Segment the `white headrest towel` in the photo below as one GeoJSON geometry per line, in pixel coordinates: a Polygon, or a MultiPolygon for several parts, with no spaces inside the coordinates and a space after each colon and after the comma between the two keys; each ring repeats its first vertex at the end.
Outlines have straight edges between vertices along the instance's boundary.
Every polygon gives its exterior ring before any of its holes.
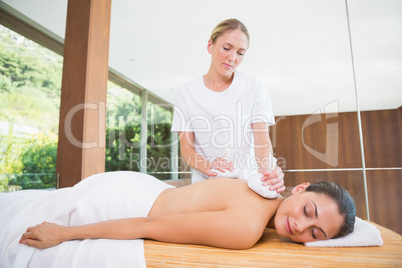
{"type": "Polygon", "coordinates": [[[346,236],[334,239],[310,242],[305,243],[305,246],[314,247],[353,247],[376,246],[382,246],[383,242],[380,231],[373,225],[363,220],[358,217],[356,217],[354,228],[354,231],[346,236]]]}

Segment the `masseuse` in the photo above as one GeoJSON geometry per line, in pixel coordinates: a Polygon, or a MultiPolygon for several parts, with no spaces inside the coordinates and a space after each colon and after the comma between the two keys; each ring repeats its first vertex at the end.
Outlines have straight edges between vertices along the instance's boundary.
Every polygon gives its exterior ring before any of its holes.
{"type": "Polygon", "coordinates": [[[246,178],[251,174],[258,172],[265,175],[262,179],[265,185],[271,185],[269,189],[281,192],[285,190],[282,170],[277,166],[273,171],[269,169],[270,162],[269,160],[273,153],[272,147],[268,132],[268,126],[275,124],[269,95],[259,79],[236,71],[237,67],[242,63],[249,45],[249,32],[243,23],[235,19],[228,19],[218,24],[212,32],[207,48],[211,56],[211,63],[207,74],[198,77],[180,86],[176,94],[176,103],[171,131],[179,133],[182,158],[194,169],[192,183],[198,182],[219,175],[217,172],[234,172],[238,177],[246,178]]]}

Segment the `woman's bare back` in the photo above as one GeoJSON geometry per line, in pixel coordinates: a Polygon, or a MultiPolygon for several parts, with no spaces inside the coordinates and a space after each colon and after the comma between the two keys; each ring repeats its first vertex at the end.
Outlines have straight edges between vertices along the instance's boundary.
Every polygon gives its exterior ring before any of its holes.
{"type": "Polygon", "coordinates": [[[267,199],[263,198],[254,192],[249,188],[244,180],[225,178],[217,178],[178,188],[168,189],[161,193],[155,202],[148,216],[156,216],[187,213],[206,212],[229,210],[237,210],[241,211],[246,210],[249,215],[248,216],[268,222],[273,216],[282,198],[272,199],[267,199]]]}
{"type": "Polygon", "coordinates": [[[230,248],[246,248],[252,246],[261,236],[269,221],[273,218],[282,198],[272,199],[265,199],[249,189],[246,182],[238,179],[216,178],[179,188],[165,190],[156,200],[148,216],[151,222],[157,223],[155,228],[150,228],[153,235],[148,237],[156,240],[169,242],[202,244],[230,248]]]}

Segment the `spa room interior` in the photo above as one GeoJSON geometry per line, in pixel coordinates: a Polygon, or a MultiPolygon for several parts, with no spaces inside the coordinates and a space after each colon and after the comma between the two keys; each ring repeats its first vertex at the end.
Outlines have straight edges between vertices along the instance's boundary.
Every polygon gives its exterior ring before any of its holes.
{"type": "MultiPolygon", "coordinates": [[[[273,230],[267,229],[255,246],[246,250],[233,250],[203,246],[174,244],[144,240],[144,254],[147,267],[402,267],[402,200],[399,194],[402,188],[402,0],[297,0],[215,1],[157,0],[153,1],[121,0],[0,0],[0,25],[50,50],[63,58],[59,118],[56,172],[57,188],[71,187],[90,175],[105,172],[106,120],[108,81],[138,97],[142,107],[136,122],[140,129],[139,161],[147,158],[152,138],[150,127],[158,124],[147,109],[147,105],[157,106],[172,114],[175,101],[175,91],[179,85],[207,71],[211,59],[206,49],[211,29],[224,18],[237,18],[246,24],[250,34],[250,47],[239,71],[260,77],[270,96],[276,123],[268,128],[277,164],[283,169],[285,185],[291,187],[303,182],[332,181],[340,184],[349,191],[356,204],[356,216],[373,225],[381,232],[383,246],[331,247],[308,247],[281,239],[273,230]]],[[[169,165],[162,171],[141,164],[136,171],[147,173],[178,187],[190,184],[192,170],[181,160],[177,133],[171,133],[169,144],[164,144],[168,151],[169,165]]]]}

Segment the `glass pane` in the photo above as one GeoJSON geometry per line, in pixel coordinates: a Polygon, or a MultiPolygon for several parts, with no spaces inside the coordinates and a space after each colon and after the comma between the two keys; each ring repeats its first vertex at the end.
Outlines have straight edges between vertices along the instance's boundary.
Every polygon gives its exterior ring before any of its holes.
{"type": "Polygon", "coordinates": [[[105,170],[108,171],[124,170],[139,171],[140,140],[141,128],[141,97],[109,81],[108,86],[107,100],[106,145],[105,170]]]}
{"type": "Polygon", "coordinates": [[[358,95],[361,111],[361,120],[363,137],[368,193],[370,208],[370,220],[389,228],[399,233],[402,233],[401,220],[402,211],[400,203],[400,193],[402,189],[402,144],[401,140],[402,134],[402,89],[402,49],[402,2],[397,0],[382,1],[378,0],[365,1],[361,0],[348,1],[355,67],[358,95]]]}
{"type": "Polygon", "coordinates": [[[259,69],[247,64],[249,58],[245,59],[246,72],[254,74],[261,77],[271,97],[274,112],[276,116],[276,125],[270,128],[271,136],[275,155],[284,169],[362,168],[359,141],[355,95],[347,25],[345,3],[341,1],[286,1],[281,4],[276,4],[271,13],[265,17],[262,23],[267,26],[267,30],[255,34],[272,36],[264,47],[258,47],[259,51],[255,51],[254,42],[250,45],[248,58],[258,54],[258,59],[265,62],[265,68],[259,69]],[[293,8],[285,8],[286,3],[293,8]]]}
{"type": "Polygon", "coordinates": [[[384,110],[392,110],[401,107],[402,103],[402,78],[401,74],[402,70],[402,50],[400,49],[402,44],[402,2],[397,0],[390,0],[386,1],[376,0],[365,1],[365,0],[348,1],[349,8],[351,31],[352,37],[355,66],[361,111],[384,110]]]}
{"type": "Polygon", "coordinates": [[[178,163],[179,168],[178,169],[180,173],[179,174],[179,179],[191,179],[192,175],[192,170],[191,168],[181,156],[180,153],[180,143],[179,141],[178,148],[178,154],[180,155],[178,163]]]}
{"type": "Polygon", "coordinates": [[[165,106],[148,102],[147,105],[148,112],[147,110],[148,119],[147,117],[148,129],[147,152],[147,173],[148,173],[160,179],[164,180],[171,179],[172,174],[171,171],[172,164],[171,153],[171,126],[172,116],[171,107],[167,105],[165,106]]]}
{"type": "Polygon", "coordinates": [[[371,168],[397,167],[402,168],[402,147],[400,137],[402,95],[402,52],[401,48],[402,44],[402,1],[381,1],[377,0],[365,1],[359,1],[350,1],[349,6],[352,38],[360,106],[362,111],[362,123],[366,163],[366,167],[371,168]],[[364,9],[360,8],[364,4],[364,9]]]}
{"type": "Polygon", "coordinates": [[[0,25],[0,155],[0,190],[19,189],[55,188],[57,183],[55,174],[56,170],[57,140],[62,70],[62,57],[22,36],[0,25]]]}
{"type": "Polygon", "coordinates": [[[53,190],[58,188],[58,178],[57,174],[51,173],[25,173],[23,174],[0,174],[0,192],[10,192],[29,189],[44,189],[53,190]]]}

